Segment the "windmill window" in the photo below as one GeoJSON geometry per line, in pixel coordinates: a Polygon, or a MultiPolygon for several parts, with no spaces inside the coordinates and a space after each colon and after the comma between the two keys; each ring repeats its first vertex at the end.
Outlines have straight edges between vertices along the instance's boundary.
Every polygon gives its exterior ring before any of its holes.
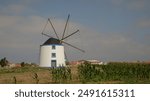
{"type": "Polygon", "coordinates": [[[52,58],[55,58],[56,57],[56,53],[52,53],[52,58]]]}
{"type": "Polygon", "coordinates": [[[52,48],[53,50],[56,49],[55,45],[52,45],[52,48]]]}
{"type": "Polygon", "coordinates": [[[56,67],[57,65],[57,61],[55,60],[51,60],[51,67],[56,67]]]}

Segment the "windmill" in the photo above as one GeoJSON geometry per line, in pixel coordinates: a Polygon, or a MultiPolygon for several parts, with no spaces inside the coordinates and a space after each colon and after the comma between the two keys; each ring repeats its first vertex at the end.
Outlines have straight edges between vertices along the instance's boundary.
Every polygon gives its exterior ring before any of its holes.
{"type": "Polygon", "coordinates": [[[48,37],[49,37],[47,41],[46,41],[41,45],[40,46],[40,66],[43,67],[61,67],[66,66],[66,58],[64,48],[64,44],[65,44],[78,50],[82,52],[86,52],[85,51],[69,43],[65,42],[66,39],[79,32],[79,30],[77,30],[74,32],[66,36],[65,37],[66,30],[70,16],[71,15],[68,15],[67,20],[65,24],[65,26],[62,34],[60,38],[60,35],[59,37],[54,27],[50,18],[48,18],[47,23],[44,28],[42,34],[43,35],[47,36],[48,37]],[[50,24],[54,32],[55,36],[56,37],[53,37],[48,34],[43,33],[48,23],[50,24]]]}

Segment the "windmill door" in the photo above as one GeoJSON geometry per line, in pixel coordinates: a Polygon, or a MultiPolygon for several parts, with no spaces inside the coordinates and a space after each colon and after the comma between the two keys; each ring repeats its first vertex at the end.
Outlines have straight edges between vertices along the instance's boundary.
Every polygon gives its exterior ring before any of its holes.
{"type": "Polygon", "coordinates": [[[56,60],[51,60],[51,67],[56,67],[57,65],[57,64],[56,60]]]}

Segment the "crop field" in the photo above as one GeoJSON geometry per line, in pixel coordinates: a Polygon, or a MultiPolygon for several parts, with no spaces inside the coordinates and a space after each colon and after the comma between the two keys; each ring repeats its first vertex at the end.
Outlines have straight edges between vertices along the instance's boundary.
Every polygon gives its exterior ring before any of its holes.
{"type": "Polygon", "coordinates": [[[140,63],[110,63],[106,65],[93,65],[89,63],[85,63],[77,66],[73,66],[61,68],[51,68],[31,67],[11,68],[0,68],[0,84],[150,84],[150,64],[140,63]]]}

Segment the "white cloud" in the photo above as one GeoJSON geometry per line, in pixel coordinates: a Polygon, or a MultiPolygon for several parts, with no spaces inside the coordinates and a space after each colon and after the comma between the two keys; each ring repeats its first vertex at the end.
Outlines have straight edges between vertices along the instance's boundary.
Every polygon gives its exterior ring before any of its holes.
{"type": "MultiPolygon", "coordinates": [[[[79,28],[80,29],[80,33],[74,35],[66,40],[68,42],[80,48],[85,50],[86,52],[84,55],[80,52],[72,48],[68,47],[67,46],[66,51],[70,60],[83,59],[91,59],[113,60],[135,60],[139,57],[149,56],[150,52],[150,48],[145,43],[143,46],[143,44],[139,42],[135,42],[133,38],[129,36],[126,36],[122,33],[100,33],[92,30],[92,29],[80,24],[81,23],[71,22],[70,20],[68,34],[65,35],[67,35],[75,31],[79,28]]],[[[46,41],[47,37],[40,35],[41,32],[45,24],[47,19],[44,18],[39,16],[29,16],[25,17],[21,16],[6,16],[2,15],[4,16],[0,16],[0,23],[5,23],[0,25],[0,43],[1,49],[0,56],[4,56],[4,55],[12,58],[12,60],[15,56],[17,61],[24,61],[26,60],[36,62],[38,61],[39,50],[39,46],[43,43],[42,42],[46,41]],[[19,57],[21,58],[16,58],[19,57]]],[[[61,19],[52,19],[52,21],[59,35],[61,36],[64,28],[65,20],[61,19]]],[[[54,32],[49,24],[45,32],[47,32],[51,34],[54,32]]]]}
{"type": "MultiPolygon", "coordinates": [[[[14,55],[22,57],[27,56],[25,57],[30,57],[31,53],[34,57],[33,62],[37,56],[36,56],[39,51],[39,47],[43,42],[47,40],[47,37],[43,36],[44,37],[43,39],[41,33],[47,19],[43,18],[39,16],[26,16],[28,17],[20,16],[14,16],[2,15],[4,16],[0,16],[0,23],[5,23],[0,25],[0,44],[2,50],[4,50],[0,52],[0,56],[12,56],[9,54],[14,54],[14,55]],[[26,56],[25,54],[26,52],[26,56]]],[[[64,28],[65,20],[60,19],[56,20],[52,19],[54,25],[60,37],[60,33],[62,35],[63,30],[64,28]]],[[[77,30],[76,24],[73,24],[72,21],[69,25],[70,29],[66,32],[69,32],[65,34],[67,35],[77,30]]],[[[47,32],[54,35],[53,32],[54,33],[50,25],[47,27],[48,31],[47,32]]],[[[72,43],[76,42],[76,40],[71,40],[75,38],[70,38],[72,43]]],[[[17,60],[20,61],[24,61],[22,60],[17,60]]],[[[30,60],[32,60],[31,58],[30,60]]]]}
{"type": "Polygon", "coordinates": [[[3,8],[3,12],[12,13],[16,13],[17,14],[22,12],[27,8],[23,5],[19,5],[14,4],[7,6],[4,10],[3,8]]]}
{"type": "Polygon", "coordinates": [[[123,3],[123,0],[111,0],[111,2],[115,5],[119,5],[123,3]]]}
{"type": "MultiPolygon", "coordinates": [[[[39,46],[36,45],[40,43],[38,40],[39,40],[40,33],[42,29],[41,27],[43,23],[43,21],[45,21],[46,20],[42,18],[37,16],[21,17],[23,16],[0,16],[0,23],[5,23],[0,25],[0,45],[3,50],[8,50],[5,52],[0,53],[1,56],[10,54],[16,54],[20,53],[21,56],[24,53],[34,53],[34,52],[39,46]],[[9,54],[8,52],[9,50],[9,54]],[[12,50],[14,51],[11,51],[12,50]],[[21,52],[18,52],[19,51],[21,52]]],[[[35,53],[37,53],[36,51],[35,53]]]]}
{"type": "Polygon", "coordinates": [[[137,10],[143,9],[146,5],[146,0],[132,0],[134,1],[130,1],[130,3],[126,6],[130,9],[137,10]]]}
{"type": "Polygon", "coordinates": [[[138,27],[143,28],[150,28],[150,19],[141,19],[143,20],[139,20],[136,24],[138,27]]]}
{"type": "Polygon", "coordinates": [[[86,53],[86,58],[94,58],[107,60],[107,58],[109,62],[110,60],[125,61],[135,60],[142,59],[140,60],[145,59],[141,57],[145,57],[149,55],[147,54],[150,54],[150,47],[149,49],[148,45],[140,43],[141,42],[135,42],[134,37],[132,37],[124,35],[124,33],[100,33],[90,30],[90,28],[86,28],[84,32],[84,30],[82,31],[83,37],[83,39],[81,39],[85,42],[83,43],[86,53]]]}
{"type": "Polygon", "coordinates": [[[35,0],[19,0],[18,2],[11,3],[7,2],[9,3],[7,5],[3,5],[1,8],[0,13],[3,14],[7,15],[7,14],[11,15],[9,14],[14,15],[18,15],[28,13],[35,13],[36,11],[32,9],[29,5],[34,2],[33,1],[35,2],[35,0]]]}
{"type": "MultiPolygon", "coordinates": [[[[0,56],[6,56],[12,59],[12,60],[21,61],[38,62],[39,48],[40,45],[45,41],[46,41],[47,37],[40,35],[41,32],[45,24],[47,19],[44,18],[40,16],[35,15],[31,15],[21,16],[20,12],[21,13],[28,12],[35,12],[27,5],[33,2],[29,0],[26,3],[26,0],[23,0],[17,4],[11,4],[6,6],[2,9],[0,11],[1,15],[0,16],[0,44],[1,48],[0,52],[0,56]]],[[[76,22],[69,21],[69,29],[67,29],[67,31],[66,35],[70,34],[78,29],[80,29],[80,33],[74,35],[66,40],[68,42],[80,48],[85,50],[86,52],[84,55],[80,52],[74,49],[68,47],[66,51],[68,54],[69,59],[73,60],[74,59],[96,59],[109,60],[107,61],[114,60],[136,60],[140,58],[141,60],[147,58],[145,59],[150,59],[146,57],[148,57],[150,53],[150,49],[148,45],[139,41],[135,41],[133,37],[127,36],[123,33],[117,33],[119,32],[113,33],[103,33],[97,32],[90,28],[86,26],[76,22]]],[[[112,0],[112,2],[116,7],[116,5],[120,7],[125,7],[128,9],[143,9],[147,3],[146,0],[134,0],[130,1],[120,0],[112,0]]],[[[57,19],[52,19],[53,24],[56,29],[57,33],[61,36],[63,31],[66,19],[61,19],[55,18],[57,19]]],[[[149,28],[150,26],[150,21],[143,19],[145,20],[141,20],[136,24],[141,28],[149,28]]],[[[55,35],[49,23],[44,33],[49,33],[50,35],[55,36],[55,35]]]]}
{"type": "Polygon", "coordinates": [[[148,3],[149,5],[149,0],[111,0],[112,4],[116,6],[118,6],[122,8],[122,7],[125,8],[129,9],[130,10],[142,10],[148,8],[149,7],[148,3]]]}

